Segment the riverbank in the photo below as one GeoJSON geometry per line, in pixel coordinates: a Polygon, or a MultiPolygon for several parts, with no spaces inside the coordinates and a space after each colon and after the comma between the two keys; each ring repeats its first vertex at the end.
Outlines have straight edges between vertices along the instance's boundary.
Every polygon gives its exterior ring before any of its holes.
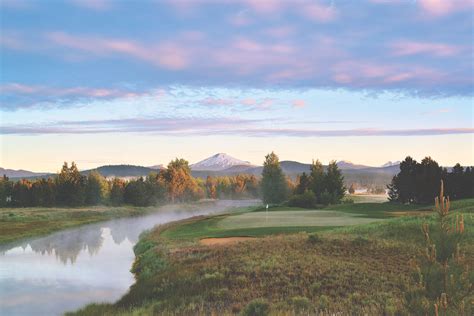
{"type": "MultiPolygon", "coordinates": [[[[181,221],[159,227],[144,235],[135,248],[136,259],[132,269],[137,280],[128,293],[114,304],[92,304],[79,311],[75,315],[195,314],[200,315],[211,314],[228,315],[240,313],[250,315],[252,311],[266,311],[274,315],[331,313],[382,314],[392,315],[406,312],[404,301],[407,290],[413,285],[409,263],[410,258],[417,256],[423,247],[423,236],[420,229],[422,222],[433,222],[433,213],[422,207],[372,203],[334,206],[320,212],[280,208],[266,213],[259,210],[249,213],[200,217],[181,221]],[[268,224],[292,211],[296,211],[292,226],[268,224]],[[314,218],[339,221],[337,227],[332,224],[325,226],[318,225],[314,218]],[[370,223],[352,224],[359,219],[373,219],[370,223]],[[221,238],[220,243],[210,238],[221,238]],[[230,237],[229,243],[221,239],[230,237]]],[[[464,214],[467,236],[462,246],[471,265],[474,261],[474,233],[473,229],[474,199],[452,202],[452,212],[464,214]]]]}
{"type": "Polygon", "coordinates": [[[107,206],[96,206],[92,207],[70,208],[48,208],[44,207],[24,208],[0,208],[0,245],[25,238],[34,237],[44,235],[64,229],[111,219],[130,216],[135,216],[147,214],[158,210],[158,207],[141,207],[123,206],[119,207],[107,206]]]}
{"type": "Polygon", "coordinates": [[[212,207],[213,200],[204,200],[190,204],[184,204],[166,205],[145,207],[123,206],[101,206],[70,208],[52,208],[44,207],[22,208],[0,208],[0,244],[4,244],[26,238],[46,235],[58,231],[74,227],[108,220],[118,218],[147,215],[170,207],[174,207],[184,209],[200,205],[212,207]]]}

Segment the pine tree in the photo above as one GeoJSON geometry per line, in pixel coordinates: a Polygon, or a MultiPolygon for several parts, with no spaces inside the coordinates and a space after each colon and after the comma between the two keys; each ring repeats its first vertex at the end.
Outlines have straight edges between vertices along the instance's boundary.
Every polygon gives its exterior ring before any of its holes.
{"type": "Polygon", "coordinates": [[[109,200],[112,205],[117,206],[123,204],[124,202],[125,185],[124,181],[118,178],[114,178],[111,185],[110,195],[109,200]]]}
{"type": "Polygon", "coordinates": [[[315,195],[317,202],[317,203],[321,203],[321,197],[326,188],[325,187],[325,180],[324,169],[322,163],[318,160],[312,162],[312,164],[310,168],[311,171],[310,176],[311,185],[310,186],[311,189],[315,195]]]}
{"type": "Polygon", "coordinates": [[[335,204],[339,203],[345,195],[344,179],[341,172],[337,165],[335,160],[329,163],[325,177],[325,186],[324,184],[325,190],[331,195],[330,203],[335,204]]]}
{"type": "Polygon", "coordinates": [[[426,247],[423,257],[416,261],[411,262],[414,272],[416,286],[407,292],[407,300],[409,309],[415,314],[446,315],[472,315],[472,307],[471,302],[474,298],[472,281],[474,276],[469,268],[469,264],[461,249],[462,241],[465,235],[464,215],[450,213],[450,198],[444,196],[444,185],[441,179],[441,187],[439,196],[435,198],[436,224],[433,228],[427,223],[422,224],[422,230],[425,239],[426,247]]]}
{"type": "Polygon", "coordinates": [[[261,182],[263,199],[264,203],[273,204],[277,204],[282,202],[286,200],[288,195],[288,189],[286,179],[281,168],[278,157],[274,152],[273,152],[265,156],[265,159],[262,174],[262,180],[261,182]]]}

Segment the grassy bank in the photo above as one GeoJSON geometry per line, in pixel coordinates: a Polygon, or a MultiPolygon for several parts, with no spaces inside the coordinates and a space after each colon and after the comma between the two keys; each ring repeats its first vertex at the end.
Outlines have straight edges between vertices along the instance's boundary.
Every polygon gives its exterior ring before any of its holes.
{"type": "Polygon", "coordinates": [[[121,217],[141,215],[157,210],[157,207],[139,207],[123,206],[121,207],[98,206],[94,207],[68,208],[44,208],[40,207],[30,208],[0,208],[0,243],[5,243],[24,238],[37,236],[46,234],[63,229],[85,224],[121,217]]]}
{"type": "MultiPolygon", "coordinates": [[[[241,313],[250,315],[252,310],[265,310],[274,315],[297,314],[335,313],[403,315],[407,313],[404,304],[404,294],[413,284],[410,276],[409,259],[418,255],[423,244],[423,237],[420,228],[421,222],[433,222],[434,216],[426,207],[405,206],[384,204],[356,205],[341,205],[328,208],[331,212],[341,212],[341,217],[368,218],[372,215],[376,222],[341,227],[325,226],[270,226],[260,225],[242,228],[242,217],[251,214],[264,215],[257,212],[194,218],[163,226],[145,234],[135,248],[136,258],[133,268],[137,281],[126,295],[114,304],[92,304],[73,314],[78,315],[142,315],[163,314],[167,315],[210,314],[228,315],[241,313]],[[206,246],[200,243],[201,239],[209,237],[233,237],[238,236],[253,236],[257,238],[234,243],[206,246]]],[[[474,199],[452,202],[452,210],[465,216],[467,236],[463,247],[471,265],[474,261],[474,199]]],[[[279,208],[269,212],[268,216],[281,216],[282,212],[309,212],[292,208],[279,208]]]]}

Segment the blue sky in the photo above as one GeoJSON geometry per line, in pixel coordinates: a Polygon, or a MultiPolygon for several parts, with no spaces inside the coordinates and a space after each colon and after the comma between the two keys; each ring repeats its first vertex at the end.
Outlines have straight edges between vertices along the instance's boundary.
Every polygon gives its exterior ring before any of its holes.
{"type": "Polygon", "coordinates": [[[281,158],[308,162],[317,157],[324,162],[343,159],[370,165],[379,165],[389,160],[402,160],[407,154],[419,159],[429,155],[446,166],[456,163],[474,164],[473,91],[473,2],[469,0],[374,0],[360,1],[338,0],[254,0],[58,1],[20,1],[0,0],[1,14],[0,140],[1,148],[0,167],[56,171],[64,160],[75,160],[83,169],[105,164],[127,163],[146,165],[165,163],[177,156],[195,162],[217,152],[224,152],[259,165],[268,151],[275,150],[281,158]]]}

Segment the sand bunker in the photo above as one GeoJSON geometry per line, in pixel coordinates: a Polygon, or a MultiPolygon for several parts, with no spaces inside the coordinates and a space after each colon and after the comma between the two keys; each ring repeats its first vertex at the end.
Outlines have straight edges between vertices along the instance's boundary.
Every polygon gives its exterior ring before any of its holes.
{"type": "Polygon", "coordinates": [[[205,238],[200,240],[200,243],[207,246],[219,245],[230,244],[239,242],[249,240],[255,239],[255,237],[227,237],[225,238],[205,238]]]}

